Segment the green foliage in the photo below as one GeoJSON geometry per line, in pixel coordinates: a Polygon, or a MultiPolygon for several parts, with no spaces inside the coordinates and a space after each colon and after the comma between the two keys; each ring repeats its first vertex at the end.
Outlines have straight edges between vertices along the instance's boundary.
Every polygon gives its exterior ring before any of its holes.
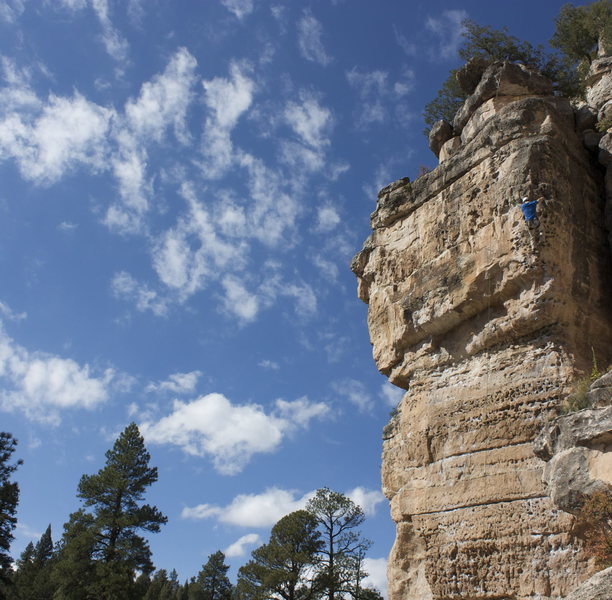
{"type": "Polygon", "coordinates": [[[588,396],[589,389],[591,384],[591,380],[590,376],[585,376],[575,380],[573,387],[573,392],[563,400],[561,407],[561,414],[567,414],[588,408],[590,406],[590,402],[588,396]]]}
{"type": "Polygon", "coordinates": [[[251,560],[238,571],[238,593],[241,598],[260,599],[274,597],[286,600],[308,600],[316,597],[320,590],[314,567],[318,562],[318,553],[322,547],[321,537],[317,530],[318,521],[312,514],[304,510],[299,510],[283,517],[272,529],[269,542],[253,551],[251,560]]]}
{"type": "Polygon", "coordinates": [[[194,583],[190,588],[189,594],[190,600],[231,600],[233,587],[227,576],[227,572],[229,567],[225,562],[225,556],[222,551],[218,551],[213,554],[209,555],[207,562],[203,565],[194,583]]]}
{"type": "Polygon", "coordinates": [[[363,537],[357,528],[363,523],[365,516],[361,508],[344,495],[322,487],[307,504],[306,509],[316,518],[323,542],[318,564],[319,578],[328,600],[333,600],[344,595],[359,586],[360,582],[367,574],[356,569],[357,564],[356,559],[370,547],[371,542],[363,537]]]}
{"type": "MultiPolygon", "coordinates": [[[[582,57],[592,57],[598,42],[610,45],[612,39],[610,19],[610,0],[600,0],[591,5],[577,8],[566,4],[557,20],[557,30],[550,44],[561,51],[561,56],[549,52],[541,45],[535,46],[510,34],[507,28],[497,29],[466,20],[462,23],[464,40],[458,51],[459,58],[466,62],[477,57],[487,65],[497,61],[510,61],[524,64],[533,68],[550,78],[557,93],[571,97],[581,95],[584,88],[584,69],[576,68],[582,57]]],[[[456,70],[452,70],[434,99],[426,105],[423,114],[426,127],[423,133],[427,135],[435,122],[442,119],[452,123],[454,116],[467,97],[456,80],[456,70]]]]}
{"type": "Polygon", "coordinates": [[[427,104],[424,109],[423,116],[426,127],[424,131],[424,135],[428,135],[431,128],[437,121],[442,120],[452,123],[454,116],[465,100],[467,95],[461,88],[456,78],[456,70],[452,70],[434,99],[427,104]]]}
{"type": "Polygon", "coordinates": [[[612,126],[612,115],[611,115],[602,119],[597,123],[596,128],[599,132],[604,133],[608,131],[612,126]]]}
{"type": "Polygon", "coordinates": [[[612,487],[605,490],[598,490],[586,498],[578,515],[577,524],[585,530],[585,548],[590,555],[595,558],[601,568],[612,566],[612,487]]]}
{"type": "Polygon", "coordinates": [[[3,587],[7,585],[10,579],[12,559],[9,554],[10,546],[13,539],[13,531],[17,522],[16,514],[19,497],[19,485],[11,480],[11,476],[22,462],[21,460],[11,464],[11,457],[16,448],[17,442],[10,433],[0,431],[0,597],[3,587]]]}
{"type": "Polygon", "coordinates": [[[592,348],[592,363],[590,375],[585,375],[579,378],[574,382],[573,391],[568,397],[564,399],[561,405],[561,414],[567,414],[588,408],[592,405],[588,395],[592,383],[598,379],[604,374],[599,370],[598,363],[594,348],[592,348]]]}
{"type": "Polygon", "coordinates": [[[588,5],[576,7],[570,4],[563,5],[556,21],[556,30],[550,42],[551,46],[558,49],[564,56],[568,63],[575,66],[581,63],[589,65],[596,56],[600,46],[606,54],[612,52],[612,10],[609,0],[599,0],[588,5]]]}
{"type": "Polygon", "coordinates": [[[144,446],[144,441],[136,425],[132,423],[122,432],[112,448],[106,454],[106,464],[96,475],[83,475],[78,486],[78,495],[91,513],[81,510],[73,514],[66,527],[54,576],[60,588],[58,599],[76,599],[87,598],[91,595],[107,600],[121,600],[132,594],[136,571],[147,573],[152,571],[151,553],[147,541],[136,532],[140,531],[157,532],[168,519],[156,508],[142,503],[146,488],[157,480],[157,469],[149,467],[150,456],[144,446]]]}
{"type": "Polygon", "coordinates": [[[50,524],[35,546],[30,542],[17,562],[17,569],[13,578],[16,597],[20,600],[52,600],[55,588],[51,579],[51,575],[54,559],[54,549],[51,534],[50,524]]]}

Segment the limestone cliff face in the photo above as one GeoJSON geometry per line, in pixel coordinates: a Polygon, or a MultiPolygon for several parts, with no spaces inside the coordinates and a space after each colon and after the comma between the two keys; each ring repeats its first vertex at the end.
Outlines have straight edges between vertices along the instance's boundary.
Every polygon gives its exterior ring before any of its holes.
{"type": "MultiPolygon", "coordinates": [[[[376,365],[393,383],[408,390],[385,431],[382,481],[398,531],[389,562],[390,600],[509,599],[557,599],[567,595],[589,576],[591,567],[570,532],[572,516],[552,504],[542,479],[545,462],[534,454],[532,442],[555,411],[579,369],[589,369],[593,350],[604,366],[612,361],[612,264],[605,225],[605,170],[598,161],[602,136],[592,129],[596,121],[584,117],[578,131],[576,113],[567,100],[552,96],[550,84],[539,75],[517,65],[499,64],[489,67],[452,125],[444,127],[436,143],[442,164],[414,182],[403,179],[381,190],[372,220],[373,232],[351,265],[358,278],[360,298],[369,304],[368,323],[376,365]],[[528,229],[517,201],[523,195],[538,200],[539,229],[528,229]],[[590,151],[585,145],[586,129],[596,135],[590,151]]],[[[585,108],[592,117],[610,98],[605,96],[599,108],[585,108]]]]}

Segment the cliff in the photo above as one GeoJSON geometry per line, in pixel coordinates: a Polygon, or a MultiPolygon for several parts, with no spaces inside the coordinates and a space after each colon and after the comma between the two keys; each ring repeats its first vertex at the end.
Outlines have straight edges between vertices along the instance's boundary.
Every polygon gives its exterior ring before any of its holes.
{"type": "MultiPolygon", "coordinates": [[[[594,570],[572,530],[573,516],[553,503],[544,477],[545,457],[535,455],[533,441],[554,416],[580,370],[590,370],[593,352],[602,366],[612,363],[612,265],[606,220],[612,221],[612,169],[608,169],[612,134],[596,132],[595,123],[612,113],[610,58],[596,63],[586,104],[577,111],[567,99],[553,96],[550,81],[517,64],[497,63],[477,73],[469,97],[452,124],[439,124],[430,137],[432,149],[440,155],[440,166],[412,183],[405,178],[382,189],[371,222],[373,231],[351,266],[358,278],[358,296],[368,304],[368,324],[376,365],[394,384],[407,390],[384,434],[382,480],[397,530],[388,570],[390,600],[494,600],[559,599],[573,592],[594,570]],[[528,228],[517,201],[524,196],[537,200],[538,227],[528,228]]],[[[612,448],[609,440],[600,449],[609,468],[612,448]]]]}

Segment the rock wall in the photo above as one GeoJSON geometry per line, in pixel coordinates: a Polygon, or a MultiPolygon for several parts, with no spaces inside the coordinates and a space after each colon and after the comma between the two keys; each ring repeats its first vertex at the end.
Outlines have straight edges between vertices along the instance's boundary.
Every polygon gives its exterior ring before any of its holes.
{"type": "Polygon", "coordinates": [[[360,298],[369,304],[368,323],[376,366],[395,384],[408,390],[384,433],[382,480],[398,530],[389,561],[390,600],[498,600],[557,599],[567,595],[589,576],[592,567],[570,533],[572,516],[553,505],[542,479],[545,462],[534,454],[532,441],[555,412],[578,370],[590,368],[593,350],[602,366],[612,362],[611,262],[605,226],[605,174],[597,159],[597,150],[584,148],[582,130],[577,132],[575,112],[567,100],[552,96],[549,81],[521,66],[506,63],[489,66],[453,124],[438,130],[434,146],[440,153],[441,165],[414,182],[403,179],[381,190],[371,221],[374,230],[353,262],[360,298]],[[538,200],[539,228],[528,229],[517,201],[524,195],[538,200]]]}

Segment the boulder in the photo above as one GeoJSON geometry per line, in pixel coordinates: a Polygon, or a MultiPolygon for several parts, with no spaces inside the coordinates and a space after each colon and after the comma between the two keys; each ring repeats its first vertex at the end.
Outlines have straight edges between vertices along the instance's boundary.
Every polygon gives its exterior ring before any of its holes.
{"type": "Polygon", "coordinates": [[[469,95],[473,93],[478,85],[486,68],[491,62],[479,57],[471,57],[464,66],[457,70],[456,74],[456,78],[459,85],[464,92],[469,95]]]}
{"type": "Polygon", "coordinates": [[[552,95],[553,89],[551,81],[536,70],[521,64],[506,62],[495,62],[485,69],[481,79],[474,92],[467,99],[457,113],[453,122],[453,127],[457,133],[461,131],[476,109],[489,99],[498,96],[552,95]]]}
{"type": "Polygon", "coordinates": [[[453,137],[453,128],[446,120],[439,120],[432,127],[428,137],[429,147],[438,158],[442,145],[452,137],[453,137]]]}
{"type": "Polygon", "coordinates": [[[594,60],[591,65],[587,82],[587,88],[585,97],[588,105],[597,113],[604,104],[609,101],[612,96],[612,57],[608,56],[594,60]]]}

